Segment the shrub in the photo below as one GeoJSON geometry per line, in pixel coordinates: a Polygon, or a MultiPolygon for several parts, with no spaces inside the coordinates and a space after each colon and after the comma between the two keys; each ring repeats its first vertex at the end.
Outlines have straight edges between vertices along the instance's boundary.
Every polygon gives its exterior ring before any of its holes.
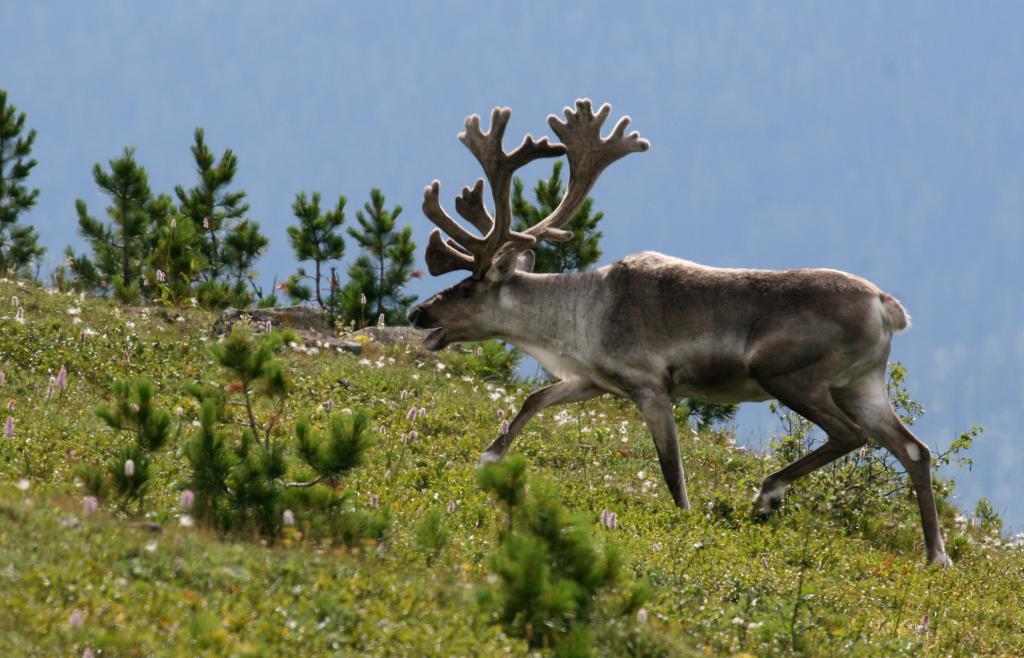
{"type": "Polygon", "coordinates": [[[490,560],[497,579],[493,585],[483,585],[478,592],[479,602],[492,612],[510,635],[525,638],[532,648],[552,648],[558,656],[590,656],[595,635],[593,620],[600,618],[603,627],[613,620],[632,618],[651,593],[647,583],[630,583],[621,575],[622,557],[616,545],[608,540],[599,545],[591,535],[589,519],[565,511],[552,487],[538,482],[527,487],[526,459],[512,456],[500,463],[486,465],[479,473],[479,485],[498,500],[505,513],[505,522],[499,532],[499,544],[490,560]]]}
{"type": "Polygon", "coordinates": [[[81,464],[75,471],[88,493],[101,501],[106,498],[111,489],[118,498],[123,509],[130,501],[136,501],[139,514],[143,511],[144,498],[150,479],[151,454],[165,446],[171,435],[171,419],[169,413],[155,406],[153,384],[146,380],[121,380],[112,385],[111,392],[114,397],[114,404],[98,406],[95,412],[112,430],[128,433],[128,441],[121,446],[107,463],[105,473],[97,465],[81,464]]]}

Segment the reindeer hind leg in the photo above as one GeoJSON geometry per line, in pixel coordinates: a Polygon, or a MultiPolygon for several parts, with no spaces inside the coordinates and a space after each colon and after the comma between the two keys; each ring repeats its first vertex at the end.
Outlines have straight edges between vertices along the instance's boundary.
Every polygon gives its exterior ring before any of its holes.
{"type": "Polygon", "coordinates": [[[793,481],[810,473],[867,443],[867,432],[838,406],[827,386],[815,370],[801,371],[761,382],[762,387],[783,404],[825,431],[828,438],[824,444],[796,461],[766,477],[754,501],[755,513],[763,515],[771,512],[779,506],[785,490],[793,481]]]}

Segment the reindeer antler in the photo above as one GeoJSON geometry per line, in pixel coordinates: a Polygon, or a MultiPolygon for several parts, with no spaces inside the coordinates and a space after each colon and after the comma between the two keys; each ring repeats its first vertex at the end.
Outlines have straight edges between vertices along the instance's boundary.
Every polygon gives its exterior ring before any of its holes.
{"type": "Polygon", "coordinates": [[[439,201],[440,184],[436,180],[424,190],[423,212],[438,228],[431,233],[426,252],[427,270],[436,275],[459,269],[471,270],[476,278],[482,276],[499,256],[508,251],[524,251],[540,240],[566,240],[572,235],[560,229],[573,215],[605,167],[630,152],[646,150],[650,145],[635,132],[625,137],[628,116],[621,119],[609,137],[602,140],[599,130],[612,109],[605,103],[594,116],[589,100],[577,100],[575,112],[565,108],[566,122],[549,115],[549,124],[564,144],[550,144],[546,137],[536,141],[529,134],[512,153],[504,153],[502,139],[511,114],[509,108],[495,108],[492,112],[489,132],[482,132],[479,115],[470,115],[465,122],[466,130],[458,136],[480,163],[491,189],[494,206],[494,218],[489,214],[483,200],[483,179],[478,179],[473,188],[465,187],[456,201],[456,211],[480,232],[481,237],[475,236],[445,212],[439,201]],[[524,232],[512,231],[511,188],[514,171],[535,159],[568,154],[570,177],[566,193],[559,205],[548,217],[524,232]],[[441,230],[449,236],[449,240],[442,239],[441,230]]]}
{"type": "Polygon", "coordinates": [[[603,170],[615,161],[633,152],[645,151],[651,146],[647,140],[640,138],[638,131],[624,134],[631,118],[624,116],[618,122],[608,138],[601,138],[600,131],[612,108],[608,103],[603,104],[595,116],[590,99],[576,100],[574,111],[568,107],[564,108],[565,122],[561,121],[554,115],[549,115],[547,122],[566,147],[570,173],[566,191],[557,208],[547,217],[524,232],[540,241],[563,241],[571,238],[571,233],[559,229],[569,221],[584,201],[603,170]]]}

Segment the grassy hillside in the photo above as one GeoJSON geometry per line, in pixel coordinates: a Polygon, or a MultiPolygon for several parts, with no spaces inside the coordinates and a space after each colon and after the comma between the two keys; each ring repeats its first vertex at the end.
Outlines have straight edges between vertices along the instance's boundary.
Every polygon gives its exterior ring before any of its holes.
{"type": "MultiPolygon", "coordinates": [[[[364,463],[340,484],[361,510],[377,502],[390,518],[383,539],[348,545],[316,533],[317,519],[302,514],[273,541],[254,536],[219,538],[209,528],[181,526],[178,496],[189,471],[183,448],[196,429],[199,406],[183,392],[186,384],[222,379],[207,347],[214,318],[203,311],[124,308],[4,282],[0,284],[0,398],[13,422],[13,436],[0,439],[0,656],[80,656],[241,655],[515,656],[530,653],[526,640],[508,634],[491,609],[477,602],[480,587],[495,587],[491,560],[506,522],[503,510],[478,484],[474,460],[499,429],[498,411],[518,409],[531,386],[482,382],[465,356],[428,354],[409,344],[384,349],[371,344],[361,356],[311,349],[289,349],[283,358],[294,387],[277,430],[285,438],[300,414],[322,427],[329,414],[368,408],[376,440],[364,463]],[[87,514],[74,470],[81,463],[103,464],[123,441],[94,414],[116,379],[142,376],[157,384],[157,404],[173,412],[173,444],[155,455],[144,515],[121,511],[113,499],[87,514]],[[65,364],[69,387],[47,398],[49,380],[65,364]],[[424,530],[431,512],[441,527],[424,530]],[[20,322],[11,297],[25,310],[20,322]]],[[[924,566],[916,508],[910,495],[898,493],[886,504],[861,499],[823,472],[798,485],[779,516],[760,524],[749,519],[749,502],[758,482],[779,460],[738,449],[727,432],[682,433],[693,511],[675,511],[661,481],[653,446],[633,405],[604,398],[546,412],[533,421],[512,449],[529,460],[531,489],[548,482],[566,507],[583,515],[598,546],[612,541],[622,552],[627,580],[644,579],[652,586],[642,614],[617,615],[611,594],[593,622],[598,654],[679,655],[1024,655],[1024,551],[958,519],[955,508],[943,506],[944,531],[958,564],[949,571],[924,566]],[[615,528],[599,523],[604,509],[616,513],[615,528]]]]}

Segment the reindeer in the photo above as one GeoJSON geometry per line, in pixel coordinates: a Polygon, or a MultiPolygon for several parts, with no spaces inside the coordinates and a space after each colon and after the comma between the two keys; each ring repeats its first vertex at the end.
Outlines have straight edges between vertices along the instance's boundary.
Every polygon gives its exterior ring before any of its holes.
{"type": "Polygon", "coordinates": [[[475,235],[446,213],[439,201],[440,184],[436,180],[424,190],[423,213],[438,227],[430,234],[425,256],[430,273],[436,275],[467,269],[472,275],[411,309],[408,318],[415,327],[429,329],[424,348],[437,351],[454,342],[500,339],[531,355],[559,381],[530,395],[505,432],[493,440],[480,458],[481,463],[501,459],[527,422],[543,409],[608,393],[635,401],[654,440],[663,476],[676,506],[687,510],[689,504],[672,408],[672,397],[686,396],[723,404],[775,399],[823,429],[828,439],[822,446],[765,478],[754,501],[755,512],[765,515],[778,508],[786,488],[797,479],[866,444],[871,436],[893,453],[910,475],[920,510],[927,557],[930,562],[947,565],[932,489],[929,449],[902,424],[888,399],[884,378],[892,336],[909,326],[909,316],[898,301],[866,280],[834,269],[803,269],[783,271],[713,268],[651,252],[636,254],[586,273],[533,274],[533,246],[540,242],[566,240],[571,234],[562,228],[586,198],[601,172],[615,160],[650,147],[635,131],[627,135],[628,117],[621,118],[607,138],[600,131],[612,108],[606,103],[594,114],[590,100],[578,100],[562,121],[552,114],[547,121],[561,143],[527,137],[515,150],[506,154],[501,142],[512,111],[495,107],[488,132],[482,132],[478,115],[468,117],[459,138],[481,164],[493,198],[493,218],[485,205],[483,178],[455,199],[455,210],[480,233],[475,235]],[[569,160],[570,176],[563,199],[550,215],[526,231],[513,231],[510,198],[513,172],[533,160],[563,155],[569,160]]]}

